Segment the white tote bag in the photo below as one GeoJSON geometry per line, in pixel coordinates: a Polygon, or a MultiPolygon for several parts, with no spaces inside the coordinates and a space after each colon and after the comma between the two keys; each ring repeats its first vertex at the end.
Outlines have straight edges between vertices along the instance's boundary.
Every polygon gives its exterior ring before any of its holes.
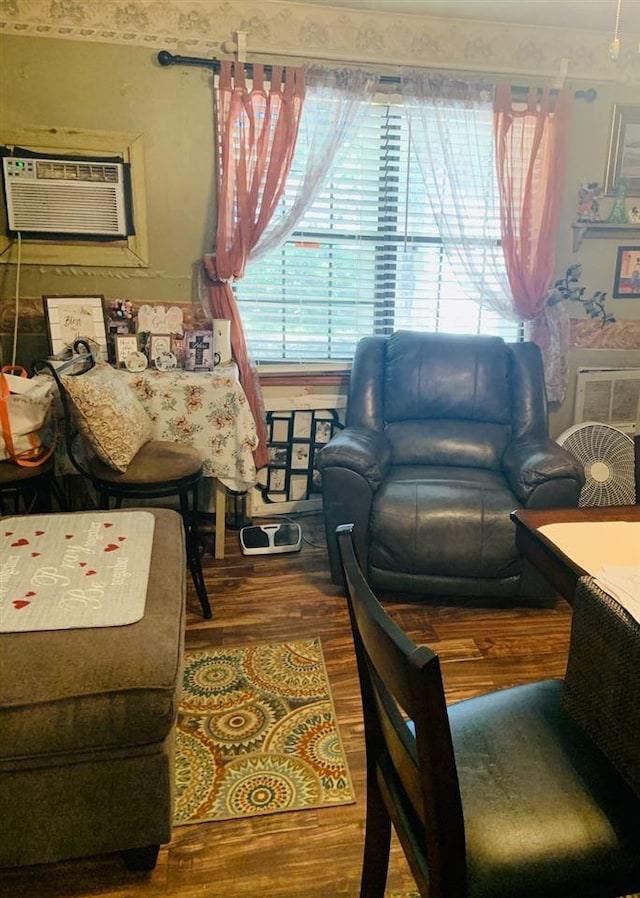
{"type": "Polygon", "coordinates": [[[55,439],[51,439],[49,447],[44,446],[42,432],[46,427],[50,414],[55,385],[51,379],[46,377],[28,378],[26,370],[15,366],[5,366],[0,373],[0,460],[11,460],[23,466],[36,466],[41,464],[53,453],[55,446],[55,439]]]}

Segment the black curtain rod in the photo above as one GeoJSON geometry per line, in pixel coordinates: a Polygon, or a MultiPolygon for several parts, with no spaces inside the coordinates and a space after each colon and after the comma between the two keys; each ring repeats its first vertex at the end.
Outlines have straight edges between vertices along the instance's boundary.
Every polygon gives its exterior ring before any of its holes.
{"type": "MultiPolygon", "coordinates": [[[[217,58],[198,57],[175,55],[166,50],[161,50],[157,56],[158,63],[165,67],[174,65],[197,66],[208,68],[215,72],[219,72],[220,62],[217,58]]],[[[586,90],[578,90],[574,92],[574,98],[592,102],[597,98],[597,91],[591,88],[586,90]]],[[[397,85],[401,83],[401,79],[396,76],[382,75],[379,80],[384,84],[397,85]]],[[[527,95],[531,88],[525,86],[512,86],[512,92],[517,95],[527,95]]],[[[270,78],[272,66],[268,64],[264,66],[265,75],[270,78]]],[[[253,67],[251,63],[244,63],[246,69],[251,75],[253,67]]],[[[558,90],[552,88],[551,94],[557,94],[558,90]]]]}

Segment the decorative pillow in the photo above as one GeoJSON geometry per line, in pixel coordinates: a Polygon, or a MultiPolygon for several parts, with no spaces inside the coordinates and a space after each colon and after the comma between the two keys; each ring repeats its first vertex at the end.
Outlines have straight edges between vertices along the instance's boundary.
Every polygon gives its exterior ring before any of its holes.
{"type": "Polygon", "coordinates": [[[125,378],[110,366],[103,364],[97,365],[81,376],[64,376],[64,384],[70,399],[79,431],[98,457],[107,465],[121,472],[125,472],[130,462],[142,446],[153,438],[153,427],[151,418],[131,390],[125,378]]]}

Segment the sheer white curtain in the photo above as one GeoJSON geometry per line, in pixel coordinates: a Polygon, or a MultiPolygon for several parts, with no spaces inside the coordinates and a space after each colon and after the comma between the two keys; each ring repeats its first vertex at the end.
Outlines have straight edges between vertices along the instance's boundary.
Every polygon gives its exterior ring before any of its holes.
{"type": "Polygon", "coordinates": [[[522,320],[514,308],[503,251],[500,245],[500,198],[497,184],[493,128],[494,86],[486,83],[470,84],[430,73],[408,71],[402,78],[404,108],[426,192],[449,262],[454,270],[464,273],[465,281],[459,284],[469,298],[494,310],[508,320],[522,320]]]}
{"type": "Polygon", "coordinates": [[[330,69],[315,65],[304,66],[306,89],[305,101],[299,127],[297,145],[301,152],[296,151],[288,177],[284,200],[250,255],[249,261],[253,262],[280,245],[294,229],[314,199],[319,188],[329,173],[339,151],[353,135],[358,118],[372,97],[377,87],[378,79],[369,73],[356,69],[330,69]],[[303,165],[298,163],[299,158],[305,160],[303,165]]]}

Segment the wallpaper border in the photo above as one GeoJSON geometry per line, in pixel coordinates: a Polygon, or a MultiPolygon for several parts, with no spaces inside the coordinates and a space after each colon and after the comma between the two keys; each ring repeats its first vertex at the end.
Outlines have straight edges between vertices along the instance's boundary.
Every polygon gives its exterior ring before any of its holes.
{"type": "Polygon", "coordinates": [[[636,53],[637,37],[625,36],[619,61],[614,65],[608,59],[609,34],[573,29],[545,28],[382,12],[346,10],[302,4],[291,5],[282,0],[226,0],[109,0],[0,0],[0,33],[30,37],[44,37],[165,48],[182,55],[230,55],[237,31],[246,34],[248,56],[294,53],[298,56],[371,65],[377,64],[456,69],[461,72],[479,72],[550,78],[561,82],[566,60],[567,78],[611,82],[640,83],[640,54],[636,53]]]}

